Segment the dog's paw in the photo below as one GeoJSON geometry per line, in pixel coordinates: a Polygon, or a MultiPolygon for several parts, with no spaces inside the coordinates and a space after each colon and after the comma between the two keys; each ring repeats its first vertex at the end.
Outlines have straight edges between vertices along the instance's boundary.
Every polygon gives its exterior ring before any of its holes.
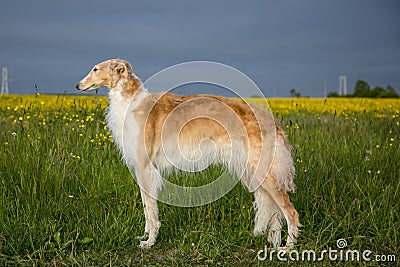
{"type": "Polygon", "coordinates": [[[141,240],[145,240],[148,239],[149,235],[146,231],[144,234],[145,235],[135,237],[138,238],[136,239],[143,241],[141,240]]]}
{"type": "Polygon", "coordinates": [[[154,242],[147,240],[145,241],[140,241],[139,247],[142,249],[147,249],[151,248],[154,244],[156,242],[154,242]]]}

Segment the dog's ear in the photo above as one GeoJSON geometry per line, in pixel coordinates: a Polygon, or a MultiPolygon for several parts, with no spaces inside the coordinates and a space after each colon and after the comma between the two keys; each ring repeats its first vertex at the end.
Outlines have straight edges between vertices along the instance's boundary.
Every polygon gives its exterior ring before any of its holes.
{"type": "Polygon", "coordinates": [[[113,61],[110,66],[112,70],[119,74],[121,74],[125,72],[126,72],[126,68],[124,63],[117,61],[113,61]]]}
{"type": "Polygon", "coordinates": [[[132,76],[132,68],[128,62],[120,60],[116,61],[113,61],[111,64],[111,69],[115,71],[117,73],[126,78],[128,78],[131,74],[132,76]]]}

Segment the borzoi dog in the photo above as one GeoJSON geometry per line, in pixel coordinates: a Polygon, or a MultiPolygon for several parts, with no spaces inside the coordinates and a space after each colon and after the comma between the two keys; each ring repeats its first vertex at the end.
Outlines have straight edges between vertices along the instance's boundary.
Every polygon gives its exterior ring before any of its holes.
{"type": "Polygon", "coordinates": [[[130,64],[126,60],[112,59],[95,65],[88,75],[77,84],[76,88],[83,91],[89,91],[104,86],[109,88],[109,106],[106,112],[107,124],[128,168],[134,172],[140,188],[145,217],[145,233],[140,242],[141,248],[149,248],[155,243],[161,224],[158,217],[157,195],[163,188],[161,173],[174,168],[187,171],[205,169],[210,163],[224,165],[231,176],[238,176],[246,188],[254,194],[255,222],[254,234],[259,235],[268,232],[268,240],[273,247],[279,247],[281,243],[282,218],[285,218],[288,228],[287,247],[293,247],[298,233],[299,221],[298,214],[286,193],[295,189],[293,180],[295,171],[288,141],[282,129],[266,109],[241,101],[213,95],[202,95],[182,96],[170,93],[149,93],[140,79],[136,77],[130,64]]]}

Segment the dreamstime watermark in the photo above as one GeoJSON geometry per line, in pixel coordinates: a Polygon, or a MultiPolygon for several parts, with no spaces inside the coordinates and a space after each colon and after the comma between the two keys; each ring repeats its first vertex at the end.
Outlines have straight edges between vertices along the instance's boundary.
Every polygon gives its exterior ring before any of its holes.
{"type": "Polygon", "coordinates": [[[347,239],[339,239],[336,243],[336,248],[330,248],[326,249],[319,252],[314,250],[306,250],[298,251],[294,249],[268,249],[267,245],[263,250],[259,250],[257,254],[258,260],[263,261],[272,261],[276,259],[283,262],[291,261],[295,261],[299,262],[303,261],[312,262],[317,262],[326,260],[335,261],[378,262],[396,262],[396,255],[392,254],[375,254],[370,250],[365,250],[361,251],[357,250],[352,250],[348,248],[347,239]]]}

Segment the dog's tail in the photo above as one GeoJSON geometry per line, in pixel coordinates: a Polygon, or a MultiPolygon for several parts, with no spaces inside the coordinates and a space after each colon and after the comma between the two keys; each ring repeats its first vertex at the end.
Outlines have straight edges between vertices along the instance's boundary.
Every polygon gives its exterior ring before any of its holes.
{"type": "Polygon", "coordinates": [[[275,121],[276,131],[275,148],[271,171],[271,175],[275,178],[279,189],[285,189],[283,190],[288,191],[295,192],[294,176],[295,178],[295,170],[291,153],[291,147],[285,134],[280,126],[275,121]]]}

